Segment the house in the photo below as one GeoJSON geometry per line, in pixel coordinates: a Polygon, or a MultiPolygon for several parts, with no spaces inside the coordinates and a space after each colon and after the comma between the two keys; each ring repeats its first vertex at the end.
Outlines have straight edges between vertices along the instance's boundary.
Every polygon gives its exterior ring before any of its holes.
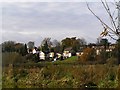
{"type": "Polygon", "coordinates": [[[44,52],[40,51],[39,54],[40,61],[41,60],[45,60],[45,56],[44,52]]]}
{"type": "Polygon", "coordinates": [[[60,59],[62,55],[60,53],[56,53],[58,59],[60,59]]]}
{"type": "Polygon", "coordinates": [[[35,48],[32,50],[33,55],[34,54],[36,54],[36,52],[37,52],[35,48]]]}
{"type": "Polygon", "coordinates": [[[49,55],[50,58],[53,58],[54,56],[54,52],[50,52],[49,55]]]}
{"type": "Polygon", "coordinates": [[[76,55],[79,56],[81,54],[78,52],[76,52],[76,55]]]}
{"type": "Polygon", "coordinates": [[[72,48],[71,46],[70,48],[66,48],[63,53],[63,58],[67,58],[72,56],[71,52],[72,48]]]}
{"type": "Polygon", "coordinates": [[[96,54],[99,55],[101,51],[100,49],[96,49],[96,54]]]}
{"type": "Polygon", "coordinates": [[[48,56],[49,59],[52,60],[53,60],[54,56],[55,56],[54,53],[55,52],[50,52],[48,56]]]}

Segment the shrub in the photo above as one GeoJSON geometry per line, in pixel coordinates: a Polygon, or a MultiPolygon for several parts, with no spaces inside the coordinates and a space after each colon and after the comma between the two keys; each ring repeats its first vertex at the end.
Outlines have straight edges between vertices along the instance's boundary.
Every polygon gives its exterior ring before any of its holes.
{"type": "MultiPolygon", "coordinates": [[[[119,87],[118,83],[120,78],[120,67],[119,67],[115,65],[79,65],[72,65],[60,64],[60,66],[58,62],[58,65],[51,64],[47,64],[47,66],[41,67],[37,67],[36,65],[34,62],[32,65],[33,66],[35,65],[36,67],[29,67],[31,68],[23,67],[25,68],[20,67],[14,68],[14,73],[10,73],[9,68],[8,66],[5,73],[3,73],[4,78],[3,79],[4,87],[7,87],[7,85],[12,85],[8,87],[14,87],[31,88],[78,88],[87,86],[88,87],[97,88],[95,87],[102,88],[114,88],[119,87]],[[15,79],[19,79],[16,81],[16,85],[11,84],[14,83],[15,83],[15,79]],[[10,74],[15,74],[14,76],[10,74]],[[6,82],[9,81],[11,82],[6,82]]],[[[38,63],[37,65],[39,65],[42,63],[38,63]]]]}
{"type": "Polygon", "coordinates": [[[118,62],[117,58],[110,57],[112,58],[107,59],[107,64],[110,65],[117,65],[118,63],[118,62]]]}
{"type": "Polygon", "coordinates": [[[84,48],[83,54],[77,59],[81,62],[84,63],[88,63],[92,62],[96,60],[95,56],[96,56],[95,50],[92,48],[86,48],[85,50],[84,48]]]}
{"type": "Polygon", "coordinates": [[[26,57],[24,57],[18,53],[14,52],[9,53],[7,52],[5,53],[3,53],[2,56],[2,65],[4,66],[8,65],[7,66],[10,64],[17,65],[27,62],[25,58],[26,57]]]}

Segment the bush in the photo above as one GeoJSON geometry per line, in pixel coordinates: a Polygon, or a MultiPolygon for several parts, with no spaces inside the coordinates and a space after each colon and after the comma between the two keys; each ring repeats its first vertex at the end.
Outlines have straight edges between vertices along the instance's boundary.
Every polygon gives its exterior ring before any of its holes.
{"type": "Polygon", "coordinates": [[[94,60],[95,62],[96,58],[96,53],[94,49],[92,48],[86,48],[85,50],[84,48],[83,54],[78,58],[79,62],[83,63],[84,64],[88,64],[93,63],[94,60]]]}
{"type": "Polygon", "coordinates": [[[118,63],[118,62],[117,58],[110,57],[112,58],[107,59],[107,64],[110,65],[117,65],[118,63]]]}
{"type": "Polygon", "coordinates": [[[18,53],[14,52],[9,52],[11,53],[5,52],[7,53],[3,53],[2,56],[2,65],[4,66],[8,65],[7,66],[11,64],[14,65],[18,65],[24,63],[26,63],[28,61],[24,58],[26,57],[24,57],[18,53]]]}

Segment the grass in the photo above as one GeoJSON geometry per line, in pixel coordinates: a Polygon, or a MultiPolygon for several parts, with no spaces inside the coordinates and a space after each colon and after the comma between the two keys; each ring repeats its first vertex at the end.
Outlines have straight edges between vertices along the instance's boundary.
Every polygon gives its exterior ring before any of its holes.
{"type": "MultiPolygon", "coordinates": [[[[34,63],[35,66],[41,66],[42,67],[46,66],[50,65],[48,66],[55,65],[72,65],[79,64],[77,60],[77,56],[73,56],[64,60],[58,60],[54,62],[50,62],[46,61],[47,62],[42,62],[34,63]]],[[[33,63],[27,63],[27,65],[31,65],[30,66],[32,65],[33,67],[33,63]]],[[[25,65],[26,65],[26,64],[25,64],[25,65]]]]}
{"type": "Polygon", "coordinates": [[[63,64],[75,64],[77,62],[78,64],[77,60],[77,56],[73,56],[64,60],[58,60],[55,62],[51,62],[54,64],[60,64],[58,65],[63,64]]]}
{"type": "Polygon", "coordinates": [[[63,61],[59,60],[55,62],[42,62],[33,64],[33,63],[26,65],[26,67],[23,66],[19,67],[14,67],[8,66],[10,67],[5,67],[3,75],[3,87],[7,87],[8,88],[12,87],[25,88],[80,88],[86,86],[84,85],[88,85],[90,87],[95,87],[91,85],[95,85],[99,88],[115,88],[119,87],[120,88],[119,84],[118,86],[120,79],[120,66],[115,65],[113,66],[109,66],[105,64],[98,65],[100,64],[94,65],[82,65],[78,63],[76,55],[63,61]]]}

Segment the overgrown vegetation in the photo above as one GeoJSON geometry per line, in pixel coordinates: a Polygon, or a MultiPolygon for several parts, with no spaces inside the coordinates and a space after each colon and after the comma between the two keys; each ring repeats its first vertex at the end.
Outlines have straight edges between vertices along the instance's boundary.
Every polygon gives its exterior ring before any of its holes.
{"type": "Polygon", "coordinates": [[[20,66],[22,67],[16,67],[12,66],[12,65],[8,67],[4,67],[3,78],[3,87],[6,88],[15,88],[13,87],[22,88],[77,88],[89,86],[88,87],[106,88],[115,88],[120,87],[119,85],[120,77],[119,79],[120,71],[120,66],[98,65],[75,65],[67,64],[67,61],[61,61],[61,62],[52,63],[48,62],[44,63],[44,67],[40,67],[41,63],[40,62],[37,66],[36,64],[31,65],[31,67],[27,68],[29,67],[20,66]],[[64,64],[59,64],[62,63],[63,63],[64,62],[64,64]]]}
{"type": "Polygon", "coordinates": [[[25,63],[22,65],[17,66],[13,66],[12,64],[7,67],[3,67],[3,78],[2,82],[3,88],[80,88],[88,86],[86,87],[97,88],[115,88],[120,87],[119,83],[120,79],[119,77],[120,73],[120,66],[114,65],[105,64],[89,65],[83,65],[79,64],[76,56],[75,56],[62,61],[50,62],[46,62],[32,63],[34,62],[29,63],[25,63]]]}

